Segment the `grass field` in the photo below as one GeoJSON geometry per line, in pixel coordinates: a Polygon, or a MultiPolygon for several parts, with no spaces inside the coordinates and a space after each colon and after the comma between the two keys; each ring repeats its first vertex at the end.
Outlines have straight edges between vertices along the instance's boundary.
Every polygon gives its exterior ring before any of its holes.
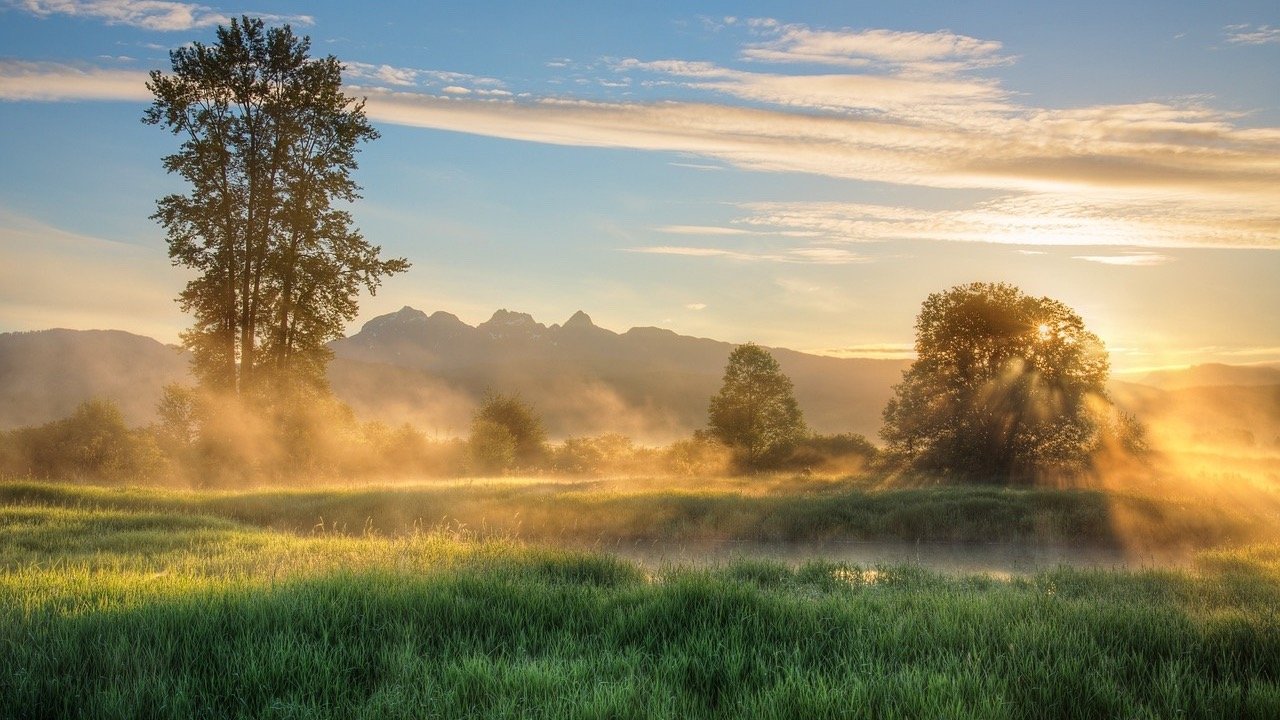
{"type": "Polygon", "coordinates": [[[1280,540],[1280,485],[1267,485],[1242,496],[1240,489],[1189,490],[1187,484],[1117,492],[1090,490],[1015,489],[987,486],[880,487],[876,477],[832,478],[784,476],[583,480],[512,478],[396,484],[225,491],[170,491],[152,488],[112,488],[37,482],[0,481],[0,504],[94,508],[219,517],[257,527],[296,533],[320,528],[344,534],[398,535],[417,529],[450,526],[480,536],[587,545],[617,541],[704,542],[710,541],[807,542],[842,540],[1059,544],[1171,553],[1280,540]]]}
{"type": "Polygon", "coordinates": [[[1280,547],[1266,546],[1207,553],[1180,570],[1121,572],[1064,568],[1013,578],[943,576],[914,566],[858,567],[814,560],[797,566],[747,560],[710,568],[644,568],[607,555],[568,551],[461,531],[343,532],[305,522],[305,512],[350,503],[351,518],[421,490],[198,493],[0,484],[0,712],[7,717],[1208,717],[1280,717],[1280,547]]]}

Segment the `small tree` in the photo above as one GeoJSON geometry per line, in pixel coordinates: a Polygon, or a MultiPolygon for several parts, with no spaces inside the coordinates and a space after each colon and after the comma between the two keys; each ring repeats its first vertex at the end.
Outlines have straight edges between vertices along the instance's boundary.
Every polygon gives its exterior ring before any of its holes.
{"type": "Polygon", "coordinates": [[[513,444],[512,457],[509,464],[528,469],[538,466],[546,457],[546,434],[539,418],[532,407],[519,397],[487,392],[473,419],[472,438],[476,437],[477,429],[485,430],[483,434],[496,434],[489,424],[506,430],[513,444]]]}
{"type": "Polygon", "coordinates": [[[916,322],[916,360],[906,372],[885,410],[882,434],[892,452],[915,468],[986,481],[1027,483],[1046,473],[1077,473],[1086,467],[1091,452],[1098,446],[1106,418],[1115,413],[1105,389],[1110,364],[1102,342],[1085,328],[1082,319],[1067,306],[1053,299],[1030,297],[1008,284],[972,283],[928,296],[916,322]]]}
{"type": "Polygon", "coordinates": [[[753,343],[748,343],[738,347],[730,354],[720,392],[711,398],[708,410],[710,434],[733,450],[738,465],[746,470],[762,469],[775,466],[785,458],[805,432],[802,414],[794,397],[792,383],[769,352],[753,343]]]}

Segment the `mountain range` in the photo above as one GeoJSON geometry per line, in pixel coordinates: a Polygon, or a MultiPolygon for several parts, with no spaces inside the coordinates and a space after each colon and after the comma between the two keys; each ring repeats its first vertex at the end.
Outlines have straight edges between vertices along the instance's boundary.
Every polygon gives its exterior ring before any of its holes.
{"type": "MultiPolygon", "coordinates": [[[[407,307],[370,320],[354,335],[333,342],[329,379],[336,395],[351,406],[361,419],[413,424],[434,436],[464,436],[476,405],[486,392],[516,393],[536,407],[552,437],[620,432],[646,442],[666,442],[705,425],[707,402],[719,387],[732,343],[680,335],[657,327],[639,327],[620,333],[597,326],[581,311],[562,324],[543,325],[526,313],[501,310],[475,327],[446,312],[427,313],[407,307]]],[[[0,334],[0,429],[41,423],[67,415],[79,403],[94,396],[114,399],[132,424],[150,423],[163,384],[190,381],[186,352],[153,339],[115,330],[56,330],[0,334]]],[[[1267,443],[1280,431],[1280,367],[1205,365],[1182,370],[1163,371],[1112,383],[1117,400],[1140,417],[1160,421],[1174,413],[1189,415],[1194,430],[1267,443]]],[[[855,432],[874,438],[880,425],[881,412],[908,361],[825,357],[781,348],[769,349],[791,380],[808,425],[821,432],[855,432]]]]}
{"type": "MultiPolygon", "coordinates": [[[[335,392],[361,413],[385,415],[393,411],[405,414],[404,419],[451,434],[465,432],[475,400],[487,391],[517,393],[537,408],[553,436],[592,434],[611,431],[655,441],[684,436],[705,424],[707,401],[718,390],[732,343],[684,336],[657,327],[639,327],[620,333],[596,326],[584,312],[577,312],[562,325],[543,325],[525,313],[499,310],[487,321],[473,327],[446,312],[425,313],[408,307],[369,321],[358,333],[331,344],[336,356],[330,374],[335,392]]],[[[875,434],[881,411],[907,362],[895,360],[843,359],[808,354],[780,348],[770,350],[794,384],[796,395],[810,425],[819,431],[875,434]]]]}

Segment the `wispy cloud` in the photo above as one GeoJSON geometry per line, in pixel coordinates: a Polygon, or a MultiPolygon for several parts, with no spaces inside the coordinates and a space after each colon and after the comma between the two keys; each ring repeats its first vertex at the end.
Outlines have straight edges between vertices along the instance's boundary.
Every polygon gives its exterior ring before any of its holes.
{"type": "MultiPolygon", "coordinates": [[[[817,74],[748,72],[702,61],[633,59],[615,63],[617,72],[650,74],[680,87],[703,101],[607,102],[576,97],[513,97],[500,80],[451,72],[348,63],[348,72],[374,121],[548,144],[661,151],[709,161],[750,171],[803,173],[877,183],[985,191],[990,199],[947,211],[851,204],[780,203],[743,206],[744,215],[720,230],[669,225],[664,231],[695,235],[747,235],[743,231],[820,239],[818,256],[834,243],[907,239],[1133,247],[1280,247],[1280,128],[1247,125],[1241,114],[1213,109],[1202,100],[1059,108],[1022,106],[995,80],[973,74],[1008,61],[999,43],[947,33],[902,33],[867,30],[824,31],[757,20],[732,24],[733,31],[752,32],[742,54],[805,70],[799,58],[843,72],[817,74]]],[[[0,97],[19,100],[146,98],[140,79],[106,70],[11,62],[0,63],[0,97]]],[[[730,250],[690,248],[725,255],[730,250]]]]}
{"type": "Polygon", "coordinates": [[[152,96],[145,86],[147,72],[45,62],[31,62],[12,60],[0,60],[0,100],[16,101],[131,100],[147,100],[152,96]]]}
{"type": "Polygon", "coordinates": [[[677,167],[681,167],[704,171],[722,171],[726,169],[725,167],[717,165],[711,165],[703,163],[675,162],[668,162],[669,165],[677,167]]]}
{"type": "Polygon", "coordinates": [[[724,236],[756,234],[751,231],[739,228],[735,228],[716,226],[678,225],[669,225],[656,228],[660,232],[672,234],[695,235],[724,236]]]}
{"type": "Polygon", "coordinates": [[[954,120],[956,115],[968,117],[978,114],[1004,111],[1005,92],[994,81],[978,78],[951,76],[862,73],[817,74],[805,75],[750,72],[721,67],[710,63],[675,60],[641,61],[633,58],[620,61],[614,68],[621,72],[640,71],[679,79],[679,84],[692,89],[712,92],[744,100],[791,108],[806,108],[853,114],[892,114],[901,118],[954,120]]]}
{"type": "Polygon", "coordinates": [[[697,302],[695,303],[689,303],[684,306],[687,309],[695,311],[700,311],[704,310],[708,307],[706,303],[697,302]]]}
{"type": "Polygon", "coordinates": [[[1272,44],[1280,44],[1280,27],[1275,27],[1268,25],[1254,25],[1241,24],[1228,26],[1224,29],[1227,35],[1227,42],[1235,44],[1255,45],[1272,44]]]}
{"type": "Polygon", "coordinates": [[[889,242],[903,240],[931,240],[1029,245],[1264,248],[1280,246],[1280,217],[1254,214],[1247,205],[1237,205],[1228,198],[1185,197],[1165,199],[1127,193],[1082,192],[1027,192],[1003,196],[962,210],[923,210],[898,206],[829,202],[748,203],[740,206],[744,213],[735,223],[783,232],[812,234],[828,242],[889,242]]]}
{"type": "MultiPolygon", "coordinates": [[[[39,17],[61,15],[99,20],[111,25],[125,25],[156,31],[178,31],[229,24],[231,16],[219,10],[204,5],[166,0],[16,0],[10,5],[39,17]]],[[[315,22],[310,15],[282,15],[247,12],[247,14],[272,22],[284,22],[309,26],[315,22]]]]}
{"type": "Polygon", "coordinates": [[[856,68],[883,66],[913,71],[954,72],[965,69],[984,68],[1009,63],[1011,59],[1001,54],[1002,44],[996,41],[979,39],[946,31],[928,32],[908,32],[878,29],[817,30],[804,25],[779,23],[773,20],[755,20],[750,25],[766,39],[748,45],[741,53],[745,59],[777,63],[804,63],[856,68]]]}
{"type": "Polygon", "coordinates": [[[721,258],[745,262],[770,262],[794,264],[839,265],[869,262],[868,258],[856,254],[846,249],[826,247],[811,247],[795,248],[779,251],[755,251],[702,247],[680,246],[647,246],[624,248],[626,252],[708,258],[721,258]]]}
{"type": "Polygon", "coordinates": [[[907,360],[916,358],[916,353],[913,345],[909,343],[869,343],[867,344],[853,345],[837,348],[820,349],[810,351],[815,353],[829,356],[847,358],[907,360]]]}
{"type": "Polygon", "coordinates": [[[1073,256],[1073,259],[1102,264],[1120,266],[1142,267],[1162,265],[1171,262],[1173,258],[1161,254],[1145,252],[1131,252],[1117,255],[1101,255],[1073,256]]]}
{"type": "Polygon", "coordinates": [[[500,79],[457,72],[349,61],[344,63],[344,80],[362,89],[383,89],[400,90],[408,88],[420,88],[453,95],[463,95],[472,94],[490,96],[511,96],[500,79]]]}

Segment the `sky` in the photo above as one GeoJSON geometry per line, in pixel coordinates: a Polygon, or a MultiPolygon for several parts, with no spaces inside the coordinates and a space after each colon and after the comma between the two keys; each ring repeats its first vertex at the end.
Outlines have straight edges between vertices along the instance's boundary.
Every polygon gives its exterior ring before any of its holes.
{"type": "Polygon", "coordinates": [[[245,13],[311,36],[313,54],[340,58],[347,92],[362,98],[381,138],[363,147],[355,177],[364,190],[350,210],[366,238],[414,266],[365,299],[353,326],[403,306],[448,311],[475,325],[500,308],[523,311],[550,325],[583,309],[602,327],[662,326],[683,334],[856,357],[909,357],[915,316],[925,296],[965,282],[1000,281],[1068,303],[1107,344],[1118,373],[1210,362],[1245,364],[1280,360],[1280,2],[662,2],[351,2],[203,4],[158,0],[0,0],[0,332],[62,327],[122,329],[174,343],[187,321],[173,300],[189,277],[168,260],[163,230],[150,217],[160,196],[186,190],[160,163],[178,144],[167,131],[142,124],[148,70],[169,70],[168,50],[193,41],[212,42],[216,26],[245,13]]]}

